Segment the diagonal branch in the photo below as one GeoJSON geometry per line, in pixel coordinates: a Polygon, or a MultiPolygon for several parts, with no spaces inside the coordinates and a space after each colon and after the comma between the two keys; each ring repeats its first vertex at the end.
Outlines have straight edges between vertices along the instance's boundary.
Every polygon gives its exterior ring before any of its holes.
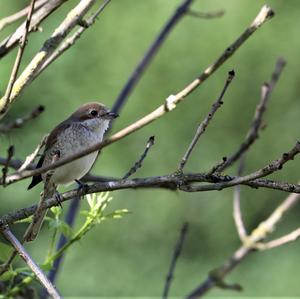
{"type": "Polygon", "coordinates": [[[261,26],[274,15],[274,13],[269,6],[263,6],[261,10],[255,19],[247,29],[242,34],[238,39],[227,48],[223,54],[196,79],[175,95],[168,97],[163,105],[162,105],[149,114],[142,118],[115,134],[111,137],[85,150],[79,152],[71,156],[62,159],[52,165],[46,166],[30,171],[24,171],[11,175],[7,178],[9,183],[11,183],[39,174],[46,172],[50,169],[54,169],[58,167],[96,151],[97,151],[108,145],[121,139],[138,130],[164,115],[170,111],[176,108],[176,105],[197,88],[223,64],[227,59],[231,57],[240,46],[261,26]]]}
{"type": "Polygon", "coordinates": [[[5,238],[14,248],[18,254],[25,262],[32,271],[43,286],[44,286],[51,297],[55,299],[59,299],[63,298],[61,297],[56,289],[35,262],[26,251],[25,249],[15,236],[13,234],[7,226],[0,228],[2,234],[5,238]]]}
{"type": "Polygon", "coordinates": [[[205,131],[217,110],[222,106],[223,102],[223,98],[227,89],[232,81],[235,75],[234,71],[233,70],[228,72],[228,76],[225,83],[220,95],[216,101],[212,106],[210,111],[203,121],[200,123],[192,140],[189,146],[181,160],[178,166],[178,170],[180,174],[181,173],[191,154],[196,144],[201,136],[205,131]]]}
{"type": "Polygon", "coordinates": [[[18,72],[21,62],[25,48],[27,41],[27,37],[30,25],[35,3],[36,0],[31,0],[31,2],[27,17],[25,24],[24,31],[22,37],[20,41],[19,47],[15,61],[11,74],[6,90],[4,97],[1,100],[0,112],[0,116],[3,116],[7,112],[9,103],[10,103],[10,99],[14,84],[16,80],[18,72]]]}

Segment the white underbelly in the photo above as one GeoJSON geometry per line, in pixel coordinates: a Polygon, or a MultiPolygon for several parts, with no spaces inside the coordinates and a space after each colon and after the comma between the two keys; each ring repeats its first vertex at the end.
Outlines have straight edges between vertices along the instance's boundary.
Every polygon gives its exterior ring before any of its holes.
{"type": "Polygon", "coordinates": [[[66,185],[72,183],[75,179],[79,179],[81,178],[89,171],[93,164],[97,156],[97,152],[95,152],[88,155],[60,167],[56,169],[51,179],[55,184],[62,184],[66,185]]]}

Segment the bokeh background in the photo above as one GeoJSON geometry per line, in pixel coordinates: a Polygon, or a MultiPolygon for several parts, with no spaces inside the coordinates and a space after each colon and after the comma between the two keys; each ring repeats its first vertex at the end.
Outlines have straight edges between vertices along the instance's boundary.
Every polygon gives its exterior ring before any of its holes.
{"type": "MultiPolygon", "coordinates": [[[[234,152],[245,136],[259,98],[262,83],[268,80],[278,57],[284,56],[288,63],[274,91],[265,118],[266,128],[247,156],[246,172],[255,171],[291,148],[299,137],[300,79],[299,56],[299,23],[300,1],[269,0],[268,4],[275,10],[276,16],[253,35],[227,63],[174,111],[143,129],[117,143],[105,148],[93,169],[94,174],[121,177],[139,157],[149,136],[155,135],[156,141],[142,168],[134,177],[141,177],[172,173],[191,140],[198,123],[203,119],[221,90],[228,70],[235,69],[236,77],[225,97],[225,102],[194,151],[186,167],[187,172],[199,172],[207,170],[223,157],[234,152]]],[[[240,244],[232,217],[233,190],[192,194],[151,189],[147,190],[124,190],[111,193],[114,199],[110,209],[128,208],[132,213],[120,220],[107,221],[96,227],[79,243],[72,247],[68,253],[59,276],[57,286],[65,297],[161,297],[165,277],[182,222],[189,221],[190,228],[184,248],[176,269],[171,291],[173,297],[183,297],[206,278],[208,272],[226,260],[240,244]]],[[[46,105],[45,113],[25,127],[11,131],[9,135],[1,136],[1,155],[5,156],[7,146],[14,143],[16,150],[15,157],[23,158],[33,150],[41,137],[83,103],[97,99],[111,107],[129,75],[163,25],[179,4],[181,0],[112,0],[95,25],[85,33],[77,43],[25,90],[15,103],[6,119],[12,119],[29,111],[39,104],[46,105]]],[[[198,75],[247,27],[265,2],[258,0],[222,0],[205,1],[195,0],[192,8],[203,12],[225,8],[225,16],[211,20],[184,17],[173,31],[137,86],[114,125],[114,133],[156,108],[169,95],[178,91],[198,75]]],[[[254,253],[227,277],[226,281],[240,283],[244,289],[243,293],[214,289],[207,296],[300,296],[299,281],[300,270],[298,266],[300,243],[295,242],[284,247],[261,253],[254,253]]],[[[261,222],[287,194],[276,191],[242,187],[242,208],[248,232],[261,222]]],[[[30,180],[25,180],[1,190],[1,214],[38,202],[41,186],[29,191],[25,190],[30,180]]],[[[70,0],[41,25],[44,31],[30,35],[21,68],[25,66],[77,1],[70,0]]],[[[38,241],[26,246],[37,261],[43,261],[52,235],[45,225],[38,241]]],[[[297,206],[279,224],[274,236],[279,236],[299,226],[299,207],[297,206]]],[[[299,178],[299,157],[271,177],[295,183],[299,178]]],[[[16,54],[16,49],[0,61],[0,91],[4,92],[16,54]]],[[[0,18],[8,15],[27,5],[28,1],[1,1],[0,18]]],[[[0,32],[1,40],[14,29],[13,25],[0,32]]],[[[19,224],[12,227],[19,236],[25,227],[19,224]]],[[[236,167],[232,167],[227,173],[236,174],[236,167]]],[[[79,217],[76,226],[80,225],[83,218],[79,217]]],[[[63,204],[65,213],[68,204],[63,204]]]]}

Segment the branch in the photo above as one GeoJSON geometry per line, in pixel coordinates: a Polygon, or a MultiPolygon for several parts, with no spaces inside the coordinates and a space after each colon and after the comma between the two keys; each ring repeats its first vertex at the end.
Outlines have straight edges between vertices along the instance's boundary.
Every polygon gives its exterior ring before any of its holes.
{"type": "MultiPolygon", "coordinates": [[[[48,40],[44,44],[40,50],[35,56],[22,73],[13,85],[9,99],[9,103],[11,103],[18,97],[25,87],[33,81],[35,74],[47,59],[53,54],[55,50],[61,43],[64,39],[67,34],[79,23],[90,8],[94,4],[95,0],[83,0],[78,3],[78,5],[70,11],[63,22],[56,29],[48,40]]],[[[6,101],[7,96],[0,99],[0,112],[7,106],[6,101]]]]}
{"type": "Polygon", "coordinates": [[[240,158],[244,152],[246,152],[249,148],[256,140],[259,137],[258,132],[260,130],[262,122],[262,118],[267,106],[268,101],[277,82],[282,72],[286,62],[283,58],[279,58],[276,63],[275,69],[272,74],[270,82],[263,84],[261,94],[261,98],[259,103],[256,108],[254,117],[252,123],[244,141],[241,145],[239,149],[230,157],[227,160],[221,167],[217,170],[221,172],[230,166],[240,158]]]}
{"type": "Polygon", "coordinates": [[[11,99],[10,99],[14,84],[16,80],[21,61],[25,48],[27,41],[27,37],[30,25],[35,3],[36,0],[31,0],[30,8],[28,12],[27,19],[26,19],[24,31],[22,37],[20,41],[18,52],[15,61],[11,74],[6,90],[4,97],[1,99],[0,112],[0,116],[3,116],[7,112],[9,103],[11,99]]]}
{"type": "MultiPolygon", "coordinates": [[[[69,0],[50,0],[52,1],[47,1],[42,7],[33,14],[31,22],[31,25],[29,29],[29,33],[36,30],[40,23],[52,13],[59,7],[63,4],[69,0]]],[[[0,59],[10,52],[18,43],[22,37],[26,23],[25,22],[19,26],[15,32],[3,40],[0,44],[0,59]]]]}
{"type": "MultiPolygon", "coordinates": [[[[30,5],[28,6],[14,14],[11,15],[0,20],[0,31],[9,25],[28,15],[30,9],[30,5]]],[[[34,6],[34,11],[38,10],[41,7],[49,0],[37,0],[34,6]]]]}
{"type": "Polygon", "coordinates": [[[148,152],[150,149],[154,144],[154,140],[155,140],[154,136],[151,136],[147,142],[146,147],[140,158],[134,165],[124,176],[122,179],[126,179],[136,172],[140,167],[141,169],[142,164],[148,153],[148,152]]]}
{"type": "Polygon", "coordinates": [[[6,133],[10,131],[11,129],[20,128],[24,126],[27,122],[36,118],[43,112],[45,108],[43,105],[40,105],[37,107],[32,111],[28,114],[22,117],[20,117],[11,122],[4,124],[0,124],[0,133],[6,133]]]}
{"type": "Polygon", "coordinates": [[[171,262],[168,273],[167,275],[163,293],[163,299],[167,299],[168,297],[170,287],[172,282],[173,276],[173,274],[175,270],[176,264],[181,253],[185,239],[186,235],[188,231],[188,224],[187,222],[183,224],[181,229],[179,238],[175,246],[171,262]]]}
{"type": "Polygon", "coordinates": [[[20,257],[21,257],[36,276],[37,278],[40,282],[47,290],[47,291],[52,298],[56,299],[60,299],[62,298],[43,272],[42,271],[35,262],[26,251],[25,249],[15,236],[13,234],[7,226],[0,228],[2,234],[5,238],[13,247],[18,253],[20,257]]]}
{"type": "Polygon", "coordinates": [[[275,226],[280,220],[285,213],[289,210],[299,201],[300,195],[298,194],[290,194],[273,212],[266,220],[257,226],[248,237],[245,241],[243,245],[235,251],[231,257],[227,260],[219,267],[212,271],[208,278],[204,281],[191,292],[186,298],[189,299],[195,299],[201,297],[211,289],[216,286],[218,286],[218,282],[221,281],[223,282],[224,277],[229,273],[245,259],[253,250],[258,248],[257,243],[261,240],[274,231],[275,226]]]}
{"type": "Polygon", "coordinates": [[[181,173],[191,154],[194,148],[200,137],[205,131],[211,120],[216,112],[221,106],[223,103],[223,98],[227,89],[232,81],[235,75],[234,71],[233,70],[228,72],[228,76],[226,80],[225,84],[218,99],[213,104],[209,113],[205,118],[199,125],[196,131],[196,133],[192,140],[192,141],[184,155],[181,160],[178,166],[178,172],[181,173]]]}
{"type": "Polygon", "coordinates": [[[255,19],[251,24],[237,40],[227,48],[223,54],[196,79],[175,95],[173,95],[167,98],[165,103],[149,114],[115,134],[111,137],[88,148],[68,157],[62,159],[52,165],[46,166],[30,171],[23,171],[9,176],[7,181],[11,183],[39,174],[46,172],[50,169],[54,169],[65,164],[89,154],[100,149],[129,135],[145,126],[164,115],[175,108],[178,103],[182,101],[182,100],[199,86],[223,64],[228,58],[232,56],[239,47],[263,24],[274,15],[273,11],[267,6],[263,6],[263,7],[255,19]]]}
{"type": "Polygon", "coordinates": [[[208,13],[195,11],[189,9],[186,13],[187,15],[198,18],[209,19],[222,17],[224,14],[225,13],[224,10],[215,11],[211,12],[206,12],[208,13]]]}

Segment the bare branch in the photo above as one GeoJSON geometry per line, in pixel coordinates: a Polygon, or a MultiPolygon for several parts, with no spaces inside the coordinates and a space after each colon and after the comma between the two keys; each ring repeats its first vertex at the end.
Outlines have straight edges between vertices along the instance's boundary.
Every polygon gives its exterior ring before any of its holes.
{"type": "Polygon", "coordinates": [[[136,172],[140,167],[141,169],[142,164],[148,153],[148,152],[150,149],[154,144],[154,140],[155,140],[154,136],[151,136],[148,140],[146,146],[146,147],[140,158],[128,172],[124,175],[123,180],[126,179],[136,172]]]}
{"type": "MultiPolygon", "coordinates": [[[[52,54],[55,50],[61,43],[64,39],[67,34],[73,29],[84,16],[91,7],[94,4],[95,0],[82,0],[70,11],[63,22],[56,29],[48,40],[44,44],[40,50],[31,61],[19,77],[15,82],[11,90],[9,99],[9,103],[12,103],[19,95],[27,85],[31,83],[34,78],[35,74],[43,64],[52,54]]],[[[8,105],[6,102],[7,96],[0,99],[0,111],[4,110],[4,108],[8,105]]]]}
{"type": "Polygon", "coordinates": [[[166,99],[165,103],[149,114],[115,134],[111,137],[85,150],[83,150],[71,156],[61,159],[57,162],[51,165],[42,167],[31,171],[24,171],[10,175],[6,180],[11,183],[48,171],[50,169],[54,169],[58,167],[96,151],[97,151],[108,145],[121,139],[138,130],[164,115],[175,108],[178,103],[182,101],[182,100],[199,86],[223,64],[228,58],[232,56],[239,47],[263,24],[275,14],[273,12],[269,6],[263,6],[263,7],[255,19],[239,38],[228,48],[227,48],[223,54],[196,79],[175,95],[170,96],[166,99]]]}
{"type": "Polygon", "coordinates": [[[15,61],[11,74],[6,90],[4,97],[1,100],[0,113],[0,117],[4,115],[8,109],[8,106],[10,102],[10,98],[13,88],[14,84],[16,80],[21,61],[25,48],[27,41],[27,36],[29,29],[32,16],[34,8],[34,5],[36,0],[31,0],[30,8],[28,12],[27,19],[26,19],[24,31],[22,37],[20,41],[18,52],[15,61]]]}
{"type": "Polygon", "coordinates": [[[5,238],[13,247],[18,253],[20,257],[21,257],[36,276],[37,278],[40,282],[46,289],[50,296],[55,299],[62,299],[55,287],[52,284],[35,262],[26,251],[25,249],[15,236],[13,234],[7,226],[0,228],[2,234],[5,238]]]}
{"type": "MultiPolygon", "coordinates": [[[[7,26],[21,19],[27,15],[28,15],[30,9],[30,5],[28,6],[14,14],[11,15],[0,20],[0,31],[7,26]]],[[[49,0],[37,0],[34,6],[34,11],[38,10],[41,7],[49,0]]]]}
{"type": "Polygon", "coordinates": [[[199,125],[193,138],[192,141],[189,146],[181,160],[178,166],[178,171],[181,173],[191,154],[194,148],[200,137],[205,131],[211,120],[216,112],[221,106],[223,103],[223,98],[227,89],[232,81],[235,75],[234,71],[233,70],[228,72],[228,76],[225,83],[220,95],[216,101],[212,106],[210,111],[208,115],[205,118],[199,125]]]}
{"type": "Polygon", "coordinates": [[[251,145],[255,142],[258,137],[258,133],[261,127],[263,115],[266,109],[267,104],[271,94],[282,72],[286,62],[283,58],[279,58],[276,63],[275,69],[272,75],[269,83],[263,84],[262,88],[261,97],[260,101],[256,108],[254,117],[252,123],[244,141],[241,145],[239,149],[231,156],[227,160],[219,169],[220,172],[224,170],[230,166],[241,157],[242,154],[248,150],[251,145]]]}
{"type": "Polygon", "coordinates": [[[6,133],[12,129],[19,128],[23,127],[27,122],[36,118],[45,110],[44,106],[40,105],[37,107],[32,111],[28,114],[22,117],[20,117],[11,122],[2,124],[0,124],[0,133],[6,133]]]}
{"type": "MultiPolygon", "coordinates": [[[[46,3],[32,15],[31,25],[29,29],[29,33],[36,30],[40,23],[58,8],[68,0],[53,0],[49,1],[46,1],[46,3]]],[[[23,24],[19,26],[15,32],[3,40],[0,44],[0,59],[10,52],[18,43],[22,37],[24,30],[26,22],[23,23],[23,24]]]]}
{"type": "Polygon", "coordinates": [[[175,246],[171,262],[164,287],[163,295],[162,299],[167,299],[172,281],[176,265],[177,262],[182,250],[186,235],[188,231],[188,224],[187,222],[182,225],[182,226],[179,237],[175,246]]]}
{"type": "Polygon", "coordinates": [[[290,194],[273,212],[265,221],[258,225],[246,239],[242,246],[235,251],[231,257],[227,260],[219,267],[212,271],[213,275],[209,275],[209,277],[191,292],[186,298],[189,299],[195,299],[201,297],[211,289],[216,286],[218,286],[218,282],[223,280],[225,276],[229,273],[245,259],[254,249],[258,249],[259,246],[262,246],[258,242],[265,238],[266,236],[274,231],[275,226],[286,212],[292,208],[299,200],[300,196],[299,194],[290,194]]]}

